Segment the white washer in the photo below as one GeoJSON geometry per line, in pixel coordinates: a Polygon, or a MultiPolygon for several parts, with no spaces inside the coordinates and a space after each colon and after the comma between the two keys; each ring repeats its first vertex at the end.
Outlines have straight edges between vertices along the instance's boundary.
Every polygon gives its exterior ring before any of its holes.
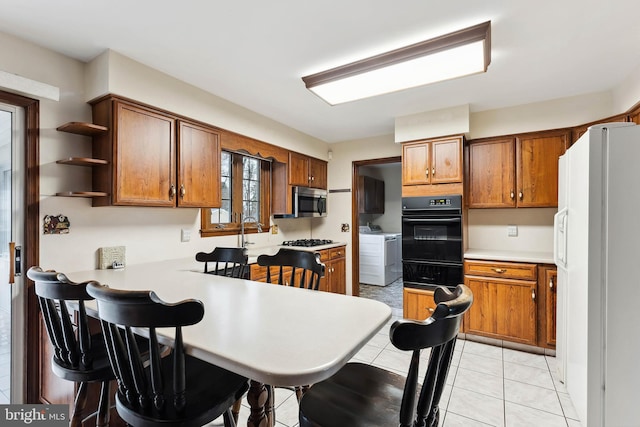
{"type": "Polygon", "coordinates": [[[371,225],[360,227],[359,256],[359,283],[381,286],[385,286],[395,281],[398,277],[398,269],[397,262],[398,256],[397,251],[398,233],[383,233],[379,226],[371,225]]]}

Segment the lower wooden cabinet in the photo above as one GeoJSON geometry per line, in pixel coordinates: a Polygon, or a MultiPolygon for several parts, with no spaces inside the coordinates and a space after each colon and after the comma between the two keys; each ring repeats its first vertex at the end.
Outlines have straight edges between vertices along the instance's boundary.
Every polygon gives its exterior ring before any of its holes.
{"type": "Polygon", "coordinates": [[[403,317],[409,319],[422,321],[430,317],[434,310],[435,310],[436,304],[433,299],[434,291],[425,289],[407,288],[403,288],[403,317]]]}
{"type": "Polygon", "coordinates": [[[556,344],[557,306],[557,269],[555,265],[541,265],[539,268],[539,282],[538,284],[541,298],[539,310],[540,327],[539,328],[539,340],[538,345],[542,347],[555,348],[556,344]]]}
{"type": "Polygon", "coordinates": [[[346,294],[346,246],[341,246],[339,247],[333,248],[320,251],[321,256],[321,260],[325,265],[325,277],[321,279],[319,290],[341,294],[346,294]]]}
{"type": "Polygon", "coordinates": [[[511,341],[534,346],[538,344],[537,335],[538,324],[537,319],[538,299],[537,268],[536,264],[509,263],[486,261],[465,261],[465,284],[472,290],[474,297],[474,303],[464,317],[464,332],[471,334],[511,341]],[[486,270],[487,276],[470,275],[469,271],[474,272],[486,270]]]}

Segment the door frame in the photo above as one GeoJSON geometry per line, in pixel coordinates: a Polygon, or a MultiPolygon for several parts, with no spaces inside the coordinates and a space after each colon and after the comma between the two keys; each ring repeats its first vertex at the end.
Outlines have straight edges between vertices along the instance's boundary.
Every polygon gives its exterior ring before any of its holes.
{"type": "Polygon", "coordinates": [[[351,287],[353,296],[359,296],[359,213],[359,208],[358,204],[359,196],[358,179],[360,175],[359,170],[361,166],[369,166],[392,163],[401,163],[401,155],[392,157],[353,161],[352,164],[352,218],[351,222],[353,226],[351,231],[352,235],[352,285],[351,287]]]}
{"type": "MultiPolygon", "coordinates": [[[[0,102],[23,108],[25,113],[25,152],[23,168],[25,172],[24,201],[24,237],[22,257],[22,273],[26,274],[26,269],[30,266],[39,264],[39,141],[39,101],[34,99],[0,90],[0,102]]],[[[40,334],[39,311],[33,283],[24,276],[24,287],[25,342],[24,387],[22,401],[26,403],[39,403],[39,381],[40,377],[39,366],[39,338],[40,334]]]]}

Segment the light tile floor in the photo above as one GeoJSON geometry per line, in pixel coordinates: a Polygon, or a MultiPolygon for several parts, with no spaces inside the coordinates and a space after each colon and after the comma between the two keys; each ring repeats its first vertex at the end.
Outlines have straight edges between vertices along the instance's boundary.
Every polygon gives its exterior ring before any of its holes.
{"type": "MultiPolygon", "coordinates": [[[[533,354],[484,344],[459,338],[444,392],[440,403],[441,415],[440,425],[444,427],[502,426],[507,427],[545,426],[581,427],[565,387],[555,377],[555,357],[533,354]]],[[[393,347],[388,338],[389,322],[353,359],[358,361],[368,363],[405,375],[409,363],[410,355],[393,347]]],[[[288,390],[276,389],[276,411],[277,427],[298,427],[298,407],[294,394],[288,390]]],[[[246,400],[241,410],[239,426],[245,425],[249,412],[246,400]]],[[[395,319],[401,316],[401,310],[393,309],[395,319]]],[[[421,376],[426,367],[423,362],[421,376]]],[[[428,353],[423,356],[426,362],[428,353]]]]}

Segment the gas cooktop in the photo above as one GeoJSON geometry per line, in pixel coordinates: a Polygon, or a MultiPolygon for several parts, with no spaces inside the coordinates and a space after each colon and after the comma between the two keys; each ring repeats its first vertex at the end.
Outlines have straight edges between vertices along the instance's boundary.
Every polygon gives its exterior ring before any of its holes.
{"type": "Polygon", "coordinates": [[[321,239],[300,239],[296,240],[283,241],[282,246],[295,246],[310,247],[324,245],[333,243],[333,240],[321,239]]]}

